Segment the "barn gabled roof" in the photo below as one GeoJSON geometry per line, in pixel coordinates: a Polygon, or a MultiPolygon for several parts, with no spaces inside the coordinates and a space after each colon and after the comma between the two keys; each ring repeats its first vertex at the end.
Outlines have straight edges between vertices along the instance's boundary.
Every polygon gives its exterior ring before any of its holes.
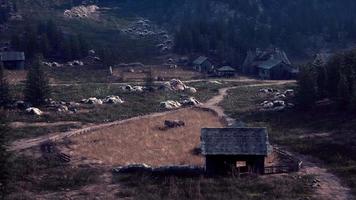
{"type": "Polygon", "coordinates": [[[266,156],[270,151],[271,147],[269,143],[267,129],[265,128],[204,128],[201,132],[201,146],[203,155],[261,155],[266,156]]]}
{"type": "Polygon", "coordinates": [[[25,56],[24,52],[2,52],[0,55],[0,60],[3,61],[23,61],[25,60],[25,56]]]}
{"type": "Polygon", "coordinates": [[[200,65],[203,64],[206,60],[207,62],[208,58],[204,56],[200,56],[192,63],[196,65],[200,65]]]}

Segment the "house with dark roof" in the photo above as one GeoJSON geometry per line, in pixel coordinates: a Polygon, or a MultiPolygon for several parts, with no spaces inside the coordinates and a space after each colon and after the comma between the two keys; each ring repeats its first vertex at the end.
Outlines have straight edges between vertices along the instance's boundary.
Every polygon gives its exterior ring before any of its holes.
{"type": "Polygon", "coordinates": [[[210,61],[207,57],[203,56],[199,56],[198,58],[193,61],[193,69],[199,72],[205,73],[209,73],[213,72],[214,68],[213,64],[210,61]]]}
{"type": "Polygon", "coordinates": [[[24,69],[25,63],[25,56],[24,52],[14,52],[6,51],[0,53],[0,60],[3,64],[4,68],[10,70],[20,70],[24,69]]]}
{"type": "Polygon", "coordinates": [[[262,174],[264,173],[265,159],[271,152],[271,146],[269,143],[267,128],[205,128],[201,130],[201,147],[202,153],[205,157],[205,170],[208,175],[226,175],[232,173],[249,173],[262,174]]]}
{"type": "Polygon", "coordinates": [[[242,67],[242,72],[246,74],[258,76],[263,79],[295,79],[299,71],[297,68],[293,67],[290,61],[285,52],[277,48],[263,50],[257,49],[254,53],[253,51],[249,51],[245,60],[242,67]]]}
{"type": "Polygon", "coordinates": [[[234,77],[236,74],[236,70],[233,68],[229,66],[223,66],[223,67],[216,69],[215,72],[216,76],[223,77],[234,77]]]}

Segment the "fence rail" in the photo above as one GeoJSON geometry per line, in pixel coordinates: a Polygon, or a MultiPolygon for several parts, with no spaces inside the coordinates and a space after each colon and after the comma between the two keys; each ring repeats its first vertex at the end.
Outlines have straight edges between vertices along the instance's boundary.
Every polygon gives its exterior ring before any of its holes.
{"type": "Polygon", "coordinates": [[[277,174],[286,173],[297,172],[302,168],[303,164],[303,162],[299,159],[295,157],[289,153],[282,150],[277,147],[274,147],[274,151],[280,156],[287,160],[289,160],[290,164],[275,166],[271,166],[265,167],[264,172],[264,174],[277,174]]]}

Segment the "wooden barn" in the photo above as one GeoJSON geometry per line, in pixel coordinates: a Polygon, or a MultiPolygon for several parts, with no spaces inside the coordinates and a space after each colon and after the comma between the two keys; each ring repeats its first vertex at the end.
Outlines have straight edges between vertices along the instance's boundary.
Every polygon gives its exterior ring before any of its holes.
{"type": "Polygon", "coordinates": [[[205,73],[209,73],[213,72],[214,68],[213,64],[210,61],[207,57],[201,56],[199,57],[195,60],[193,62],[193,69],[199,72],[205,73]]]}
{"type": "Polygon", "coordinates": [[[245,173],[264,174],[265,159],[272,149],[268,139],[267,128],[204,128],[201,132],[201,143],[202,153],[205,157],[205,163],[206,173],[209,175],[227,175],[237,173],[245,173]]]}
{"type": "Polygon", "coordinates": [[[0,60],[3,64],[4,68],[10,70],[23,70],[25,65],[25,56],[24,52],[10,52],[5,51],[0,53],[0,60]]]}

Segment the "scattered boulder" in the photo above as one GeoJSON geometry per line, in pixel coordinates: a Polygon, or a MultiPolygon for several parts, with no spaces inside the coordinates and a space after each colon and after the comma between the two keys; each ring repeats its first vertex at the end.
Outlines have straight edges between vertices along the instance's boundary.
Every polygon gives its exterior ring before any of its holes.
{"type": "Polygon", "coordinates": [[[134,86],[133,89],[133,91],[138,92],[143,92],[144,90],[145,89],[141,86],[134,86]]]}
{"type": "Polygon", "coordinates": [[[103,103],[110,104],[121,104],[125,102],[118,96],[107,96],[103,101],[103,103]]]}
{"type": "Polygon", "coordinates": [[[277,93],[276,93],[274,97],[274,99],[285,99],[286,97],[286,95],[285,94],[277,93]]]}
{"type": "Polygon", "coordinates": [[[60,105],[59,107],[58,105],[57,111],[60,112],[68,112],[69,110],[69,108],[68,107],[64,105],[60,105]]]}
{"type": "Polygon", "coordinates": [[[140,86],[136,86],[126,85],[127,86],[123,86],[122,89],[123,91],[128,92],[142,92],[144,91],[144,87],[140,86]]]}
{"type": "Polygon", "coordinates": [[[172,79],[169,83],[169,84],[171,88],[171,90],[176,91],[184,91],[187,87],[181,80],[177,79],[172,79]]]}
{"type": "Polygon", "coordinates": [[[164,108],[165,109],[173,109],[180,108],[182,106],[179,102],[171,100],[167,100],[169,101],[165,101],[160,103],[160,107],[164,108]]]}
{"type": "Polygon", "coordinates": [[[221,85],[222,83],[218,81],[209,81],[209,83],[221,85]]]}
{"type": "Polygon", "coordinates": [[[186,90],[190,93],[194,94],[198,92],[197,91],[196,88],[192,87],[186,87],[186,90]]]}
{"type": "Polygon", "coordinates": [[[286,106],[285,101],[277,100],[273,102],[274,107],[276,107],[285,106],[285,104],[286,106]]]}
{"type": "Polygon", "coordinates": [[[186,106],[194,106],[200,104],[200,102],[193,97],[188,97],[190,98],[186,98],[179,102],[183,105],[186,106]]]}
{"type": "Polygon", "coordinates": [[[80,102],[86,104],[99,105],[103,104],[103,101],[100,99],[94,98],[96,97],[92,97],[88,99],[84,99],[80,102]]]}
{"type": "Polygon", "coordinates": [[[33,107],[29,107],[31,108],[27,108],[26,111],[27,114],[39,116],[43,115],[43,113],[40,109],[33,107]]]}
{"type": "Polygon", "coordinates": [[[83,62],[78,60],[74,60],[74,61],[67,63],[70,64],[73,66],[82,66],[85,64],[83,62]]]}
{"type": "Polygon", "coordinates": [[[127,86],[123,86],[122,89],[124,91],[129,92],[133,91],[133,87],[130,85],[125,85],[127,86]]]}
{"type": "Polygon", "coordinates": [[[185,123],[183,121],[179,120],[165,120],[164,123],[165,127],[168,128],[175,128],[185,126],[185,123]]]}
{"type": "Polygon", "coordinates": [[[160,89],[174,91],[185,91],[191,93],[195,93],[197,92],[196,88],[186,86],[181,80],[177,79],[172,79],[171,81],[163,83],[163,84],[160,88],[160,89]]]}
{"type": "Polygon", "coordinates": [[[266,101],[261,104],[261,105],[264,109],[268,109],[273,108],[274,105],[273,102],[266,101]]]}

